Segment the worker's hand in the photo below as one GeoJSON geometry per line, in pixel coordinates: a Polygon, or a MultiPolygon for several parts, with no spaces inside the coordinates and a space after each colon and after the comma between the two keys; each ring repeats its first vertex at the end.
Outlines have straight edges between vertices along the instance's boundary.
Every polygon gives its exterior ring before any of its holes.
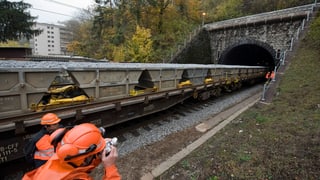
{"type": "Polygon", "coordinates": [[[109,154],[106,157],[106,149],[104,149],[102,156],[102,160],[104,167],[107,167],[112,165],[115,164],[116,160],[118,157],[118,155],[117,148],[113,146],[111,146],[111,150],[109,154]]]}

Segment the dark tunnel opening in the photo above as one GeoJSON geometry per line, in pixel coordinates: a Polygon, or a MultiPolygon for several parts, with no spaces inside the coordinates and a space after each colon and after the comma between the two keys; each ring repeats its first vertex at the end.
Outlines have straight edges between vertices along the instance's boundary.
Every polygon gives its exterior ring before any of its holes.
{"type": "Polygon", "coordinates": [[[231,48],[226,50],[221,57],[219,61],[219,64],[232,65],[239,65],[260,66],[268,66],[272,69],[275,65],[275,61],[274,56],[270,51],[263,47],[259,46],[256,44],[243,44],[231,48]]]}

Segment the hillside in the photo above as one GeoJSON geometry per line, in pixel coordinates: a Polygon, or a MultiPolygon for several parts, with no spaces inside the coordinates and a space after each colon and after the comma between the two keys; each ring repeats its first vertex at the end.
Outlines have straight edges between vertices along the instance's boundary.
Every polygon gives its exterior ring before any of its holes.
{"type": "Polygon", "coordinates": [[[208,179],[213,180],[217,179],[221,180],[228,179],[318,179],[320,175],[320,77],[319,73],[320,59],[319,45],[315,45],[313,38],[319,41],[319,37],[310,37],[310,32],[300,43],[298,48],[290,58],[287,70],[281,75],[281,79],[278,86],[275,90],[273,101],[269,104],[259,103],[238,117],[194,152],[185,158],[158,178],[159,179],[208,179]]]}

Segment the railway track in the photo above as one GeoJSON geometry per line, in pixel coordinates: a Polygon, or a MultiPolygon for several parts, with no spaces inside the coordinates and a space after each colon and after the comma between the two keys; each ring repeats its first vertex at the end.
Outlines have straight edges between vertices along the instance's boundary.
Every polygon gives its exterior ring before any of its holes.
{"type": "Polygon", "coordinates": [[[131,137],[137,137],[143,133],[139,132],[146,131],[152,131],[155,127],[159,127],[165,124],[169,123],[173,121],[178,121],[192,113],[196,112],[214,104],[217,99],[210,99],[207,101],[197,101],[192,98],[190,98],[181,103],[176,105],[166,110],[149,115],[144,117],[138,118],[133,121],[126,122],[121,124],[110,127],[106,129],[109,137],[119,137],[120,143],[126,141],[128,136],[131,137]]]}
{"type": "Polygon", "coordinates": [[[249,97],[253,94],[256,94],[262,88],[259,84],[258,86],[244,88],[238,92],[228,93],[223,93],[221,97],[211,98],[206,101],[196,101],[191,98],[186,100],[182,103],[176,105],[166,110],[140,118],[136,119],[133,121],[120,124],[106,129],[107,135],[109,137],[119,137],[119,154],[123,156],[137,148],[140,148],[138,146],[134,148],[130,147],[128,151],[126,145],[132,146],[132,142],[140,141],[143,146],[151,142],[153,137],[157,135],[154,134],[160,133],[159,137],[156,137],[156,139],[164,137],[171,133],[180,131],[204,120],[218,113],[224,109],[234,105],[249,97]],[[163,131],[164,133],[160,132],[163,131]]]}

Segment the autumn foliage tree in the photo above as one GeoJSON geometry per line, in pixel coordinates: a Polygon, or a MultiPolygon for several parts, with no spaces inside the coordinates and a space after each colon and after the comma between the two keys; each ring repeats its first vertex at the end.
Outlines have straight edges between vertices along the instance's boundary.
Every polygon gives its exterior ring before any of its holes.
{"type": "Polygon", "coordinates": [[[152,61],[151,56],[152,58],[152,47],[151,30],[138,26],[136,28],[136,33],[133,35],[131,40],[129,42],[128,40],[128,45],[126,49],[126,61],[131,62],[138,62],[145,63],[150,62],[152,61]]]}

